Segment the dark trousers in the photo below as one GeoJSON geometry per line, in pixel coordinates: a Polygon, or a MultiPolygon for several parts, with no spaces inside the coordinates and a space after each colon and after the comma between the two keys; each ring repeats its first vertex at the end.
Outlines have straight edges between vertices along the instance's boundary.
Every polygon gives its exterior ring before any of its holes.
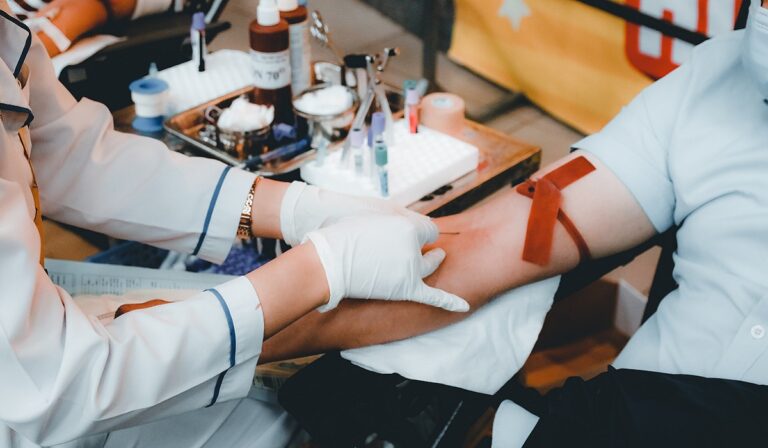
{"type": "Polygon", "coordinates": [[[582,447],[725,447],[768,446],[768,387],[739,381],[708,378],[624,369],[609,368],[607,372],[587,381],[572,377],[560,388],[551,391],[543,396],[529,389],[514,390],[507,397],[541,418],[525,445],[526,448],[571,446],[582,447]]]}

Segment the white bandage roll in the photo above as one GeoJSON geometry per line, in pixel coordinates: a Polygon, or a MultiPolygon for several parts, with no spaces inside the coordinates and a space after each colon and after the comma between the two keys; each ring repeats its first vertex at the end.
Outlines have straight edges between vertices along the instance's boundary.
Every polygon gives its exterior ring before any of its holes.
{"type": "Polygon", "coordinates": [[[169,10],[174,0],[137,0],[135,8],[131,18],[133,20],[138,19],[136,18],[147,16],[164,12],[169,10]]]}
{"type": "Polygon", "coordinates": [[[161,130],[162,126],[163,118],[166,113],[166,106],[169,87],[165,81],[155,78],[145,78],[134,81],[130,84],[131,96],[135,106],[135,118],[133,122],[134,128],[144,131],[153,132],[161,130]]]}
{"type": "Polygon", "coordinates": [[[167,92],[163,92],[158,94],[148,94],[132,93],[132,99],[135,105],[135,112],[137,116],[151,118],[165,115],[165,108],[167,92]]]}

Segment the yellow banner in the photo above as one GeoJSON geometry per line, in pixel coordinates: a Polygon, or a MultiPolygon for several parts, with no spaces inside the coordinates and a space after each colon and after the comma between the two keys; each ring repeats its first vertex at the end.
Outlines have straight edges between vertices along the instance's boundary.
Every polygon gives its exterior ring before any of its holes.
{"type": "MultiPolygon", "coordinates": [[[[534,102],[553,115],[585,133],[596,132],[655,77],[661,76],[681,63],[688,57],[692,48],[689,44],[668,38],[655,31],[629,24],[623,20],[574,0],[456,0],[456,15],[450,57],[502,86],[525,93],[534,102]]],[[[739,0],[627,0],[627,4],[648,14],[708,35],[713,35],[731,30],[739,7],[739,0]]]]}

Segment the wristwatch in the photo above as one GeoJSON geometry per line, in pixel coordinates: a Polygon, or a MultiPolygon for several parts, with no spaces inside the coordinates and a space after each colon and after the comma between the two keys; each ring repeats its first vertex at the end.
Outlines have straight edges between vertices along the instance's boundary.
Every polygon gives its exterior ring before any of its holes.
{"type": "Polygon", "coordinates": [[[239,238],[248,239],[253,238],[252,225],[252,209],[255,190],[262,177],[257,175],[249,191],[240,216],[239,224],[237,230],[237,235],[239,238]]]}

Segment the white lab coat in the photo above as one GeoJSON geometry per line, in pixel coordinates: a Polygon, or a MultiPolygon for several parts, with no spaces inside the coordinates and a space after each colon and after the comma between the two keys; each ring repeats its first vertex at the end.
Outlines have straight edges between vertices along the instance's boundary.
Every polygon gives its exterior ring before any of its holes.
{"type": "Polygon", "coordinates": [[[253,422],[292,429],[279,407],[234,401],[206,409],[199,419],[184,413],[248,396],[263,337],[263,318],[259,300],[249,281],[241,277],[184,301],[129,313],[105,325],[85,314],[67,293],[54,285],[38,262],[41,242],[33,221],[35,213],[31,190],[32,174],[24,152],[29,147],[40,190],[44,215],[62,222],[179,251],[193,252],[210,261],[223,261],[232,245],[241,209],[254,176],[210,160],[185,157],[171,152],[156,140],[114,132],[110,112],[102,105],[85,99],[77,103],[57,80],[44,49],[8,11],[4,0],[0,2],[0,447],[54,445],[90,436],[69,446],[101,446],[109,439],[145,440],[154,446],[174,444],[173,431],[203,438],[183,441],[183,446],[202,446],[214,439],[215,429],[240,422],[239,436],[258,441],[253,422]],[[132,432],[116,431],[169,417],[175,417],[132,432]],[[269,422],[258,421],[258,409],[268,410],[269,422]],[[248,408],[232,420],[238,408],[248,408]],[[32,141],[21,142],[26,133],[32,141]],[[29,132],[19,132],[29,123],[29,132]]]}

